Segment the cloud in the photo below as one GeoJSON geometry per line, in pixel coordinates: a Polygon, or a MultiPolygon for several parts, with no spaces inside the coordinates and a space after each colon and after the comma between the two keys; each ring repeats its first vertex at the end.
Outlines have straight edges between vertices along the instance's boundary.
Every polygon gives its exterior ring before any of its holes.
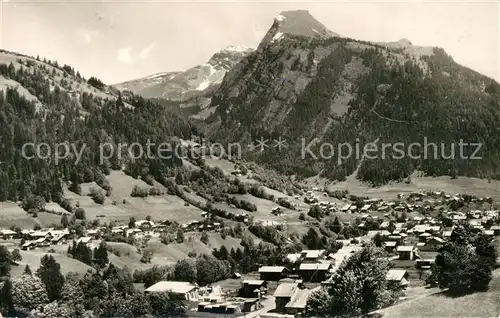
{"type": "Polygon", "coordinates": [[[118,55],[117,57],[119,61],[126,64],[130,64],[134,62],[134,60],[131,55],[131,52],[132,48],[130,47],[124,47],[126,48],[122,48],[118,49],[118,55]]]}
{"type": "Polygon", "coordinates": [[[87,45],[94,41],[95,38],[101,35],[99,31],[85,28],[79,28],[77,31],[78,35],[83,43],[87,45]]]}
{"type": "Polygon", "coordinates": [[[140,59],[145,59],[156,45],[156,42],[152,42],[151,44],[144,48],[139,52],[138,57],[140,59]]]}
{"type": "Polygon", "coordinates": [[[132,53],[132,47],[126,47],[118,49],[117,54],[117,59],[121,62],[127,64],[132,64],[136,62],[138,60],[143,60],[147,58],[152,50],[156,46],[156,42],[152,42],[146,47],[142,48],[136,56],[135,57],[132,53]]]}

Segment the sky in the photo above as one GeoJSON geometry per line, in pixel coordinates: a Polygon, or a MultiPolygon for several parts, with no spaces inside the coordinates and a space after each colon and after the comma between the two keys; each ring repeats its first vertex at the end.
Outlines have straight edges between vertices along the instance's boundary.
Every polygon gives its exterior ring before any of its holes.
{"type": "Polygon", "coordinates": [[[415,45],[442,47],[459,63],[500,81],[500,6],[498,1],[410,1],[303,1],[289,2],[267,1],[154,1],[150,0],[134,1],[127,0],[117,1],[44,1],[0,0],[0,47],[7,50],[42,57],[71,65],[86,77],[96,76],[108,85],[161,72],[185,70],[196,65],[204,63],[216,52],[230,45],[256,47],[273,22],[273,18],[284,10],[306,9],[319,21],[332,31],[351,38],[379,42],[396,41],[405,37],[415,45]]]}

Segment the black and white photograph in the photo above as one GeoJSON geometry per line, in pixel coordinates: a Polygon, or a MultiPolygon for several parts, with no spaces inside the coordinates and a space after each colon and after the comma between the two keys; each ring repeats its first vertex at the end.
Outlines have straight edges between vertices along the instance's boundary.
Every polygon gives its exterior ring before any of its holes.
{"type": "Polygon", "coordinates": [[[0,318],[162,318],[166,317],[213,318],[500,318],[500,2],[496,0],[318,0],[314,1],[244,0],[0,0],[0,318]]]}

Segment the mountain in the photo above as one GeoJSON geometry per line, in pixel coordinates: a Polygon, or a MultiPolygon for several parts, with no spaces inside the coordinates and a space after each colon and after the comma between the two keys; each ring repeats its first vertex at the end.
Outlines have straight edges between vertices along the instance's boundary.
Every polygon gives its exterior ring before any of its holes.
{"type": "Polygon", "coordinates": [[[121,90],[129,90],[144,97],[151,98],[164,98],[172,100],[183,101],[195,97],[204,96],[220,84],[226,72],[239,62],[239,61],[253,50],[245,47],[229,46],[213,55],[206,64],[199,65],[182,72],[168,72],[155,74],[147,77],[112,85],[121,90]]]}
{"type": "Polygon", "coordinates": [[[213,140],[225,143],[241,142],[247,150],[246,157],[285,173],[303,177],[318,175],[334,180],[343,180],[354,172],[359,179],[376,185],[395,180],[405,180],[416,170],[428,175],[462,175],[486,178],[500,178],[500,141],[498,123],[500,119],[500,85],[493,80],[458,64],[442,49],[416,46],[406,39],[389,43],[374,43],[336,36],[304,11],[283,12],[277,17],[256,51],[251,53],[229,71],[206,109],[212,113],[205,121],[205,133],[213,140]],[[454,158],[445,160],[437,150],[435,159],[423,156],[427,151],[421,147],[414,151],[414,159],[410,158],[408,149],[412,143],[423,143],[425,137],[428,143],[434,143],[447,154],[453,150],[454,158]],[[270,146],[264,151],[252,151],[255,139],[263,138],[271,141],[280,137],[287,140],[288,146],[282,152],[270,146]],[[472,156],[476,148],[470,145],[458,159],[459,140],[472,144],[481,143],[482,147],[473,157],[482,156],[481,160],[464,159],[472,156]],[[364,146],[376,141],[379,148],[377,158],[368,160],[363,155],[364,146]],[[361,149],[361,153],[338,159],[339,146],[346,143],[352,149],[361,149]],[[384,144],[404,144],[406,155],[397,159],[398,149],[390,148],[382,156],[380,147],[384,144]],[[316,138],[320,142],[310,147],[304,147],[316,138]],[[319,151],[326,150],[331,156],[319,156],[319,151]]]}
{"type": "Polygon", "coordinates": [[[312,16],[307,10],[296,10],[294,11],[285,11],[279,14],[274,20],[273,24],[264,37],[259,46],[260,47],[268,45],[280,40],[282,38],[288,36],[302,36],[319,39],[326,39],[335,36],[339,36],[339,35],[329,30],[312,16]]]}

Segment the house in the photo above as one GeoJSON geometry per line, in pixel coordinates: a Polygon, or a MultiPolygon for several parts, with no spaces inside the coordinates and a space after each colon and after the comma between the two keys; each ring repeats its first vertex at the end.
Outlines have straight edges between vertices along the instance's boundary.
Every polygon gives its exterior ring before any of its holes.
{"type": "Polygon", "coordinates": [[[428,270],[430,269],[432,264],[434,264],[435,260],[436,259],[417,259],[415,265],[417,269],[428,270]]]}
{"type": "Polygon", "coordinates": [[[11,240],[18,237],[17,232],[14,231],[9,229],[2,229],[4,230],[0,230],[0,236],[5,240],[11,240]]]}
{"type": "Polygon", "coordinates": [[[260,275],[260,279],[262,280],[269,281],[278,281],[283,278],[286,277],[286,268],[283,266],[261,266],[258,271],[260,275]]]}
{"type": "Polygon", "coordinates": [[[409,284],[408,280],[409,274],[406,270],[402,269],[391,269],[387,272],[386,276],[386,280],[389,284],[393,284],[400,287],[406,288],[409,284]]]}
{"type": "Polygon", "coordinates": [[[492,226],[491,225],[490,230],[494,231],[494,234],[495,236],[500,235],[500,226],[499,226],[495,225],[497,226],[492,226]]]}
{"type": "Polygon", "coordinates": [[[304,262],[311,263],[315,263],[319,261],[323,258],[326,251],[327,250],[303,250],[301,253],[302,263],[306,263],[304,262]]]}
{"type": "Polygon", "coordinates": [[[152,221],[146,220],[140,220],[135,222],[135,227],[144,231],[150,231],[155,225],[156,224],[152,221]]]}
{"type": "Polygon", "coordinates": [[[302,263],[299,268],[299,276],[306,282],[321,282],[326,279],[330,269],[332,267],[332,263],[302,263]]]}
{"type": "Polygon", "coordinates": [[[78,239],[76,243],[79,244],[81,241],[84,244],[88,245],[92,241],[92,237],[82,237],[78,239]]]}
{"type": "Polygon", "coordinates": [[[26,242],[21,246],[22,250],[28,251],[33,249],[36,248],[36,244],[32,241],[28,241],[30,242],[26,242]]]}
{"type": "Polygon", "coordinates": [[[60,234],[58,235],[53,237],[50,241],[51,244],[54,245],[61,245],[66,243],[67,234],[60,234]]]}
{"type": "Polygon", "coordinates": [[[100,230],[98,229],[89,229],[88,231],[87,229],[86,235],[90,237],[92,237],[92,239],[99,239],[100,234],[100,230]]]}
{"type": "Polygon", "coordinates": [[[176,298],[176,299],[181,300],[194,301],[198,301],[199,299],[198,287],[188,282],[168,281],[161,281],[146,289],[144,293],[159,292],[168,292],[176,298]]]}
{"type": "Polygon", "coordinates": [[[273,296],[275,297],[276,309],[277,312],[285,312],[285,307],[290,301],[292,297],[295,293],[298,288],[298,283],[281,283],[277,288],[273,296]]]}
{"type": "Polygon", "coordinates": [[[423,233],[419,235],[418,236],[419,242],[424,242],[424,243],[428,241],[426,240],[432,236],[430,233],[426,232],[424,233],[423,233]]]}
{"type": "Polygon", "coordinates": [[[437,237],[433,236],[428,238],[426,244],[428,247],[432,247],[436,249],[439,249],[444,243],[445,242],[444,239],[437,237]]]}
{"type": "Polygon", "coordinates": [[[285,313],[291,315],[296,315],[305,310],[306,304],[308,299],[311,294],[321,289],[321,286],[319,286],[313,289],[296,289],[296,290],[290,301],[285,307],[285,313]]]}
{"type": "Polygon", "coordinates": [[[386,251],[390,253],[394,252],[395,249],[398,243],[399,242],[393,241],[388,241],[384,242],[384,247],[386,251]]]}
{"type": "Polygon", "coordinates": [[[414,246],[398,246],[396,249],[396,250],[399,255],[399,260],[413,260],[415,255],[415,250],[414,246]]]}
{"type": "Polygon", "coordinates": [[[42,237],[38,239],[31,242],[37,247],[45,247],[50,246],[50,242],[51,238],[49,237],[42,237]]]}
{"type": "Polygon", "coordinates": [[[240,288],[239,293],[240,297],[249,298],[260,298],[261,294],[266,292],[267,290],[267,285],[266,281],[262,280],[244,280],[242,283],[242,287],[240,288]]]}

